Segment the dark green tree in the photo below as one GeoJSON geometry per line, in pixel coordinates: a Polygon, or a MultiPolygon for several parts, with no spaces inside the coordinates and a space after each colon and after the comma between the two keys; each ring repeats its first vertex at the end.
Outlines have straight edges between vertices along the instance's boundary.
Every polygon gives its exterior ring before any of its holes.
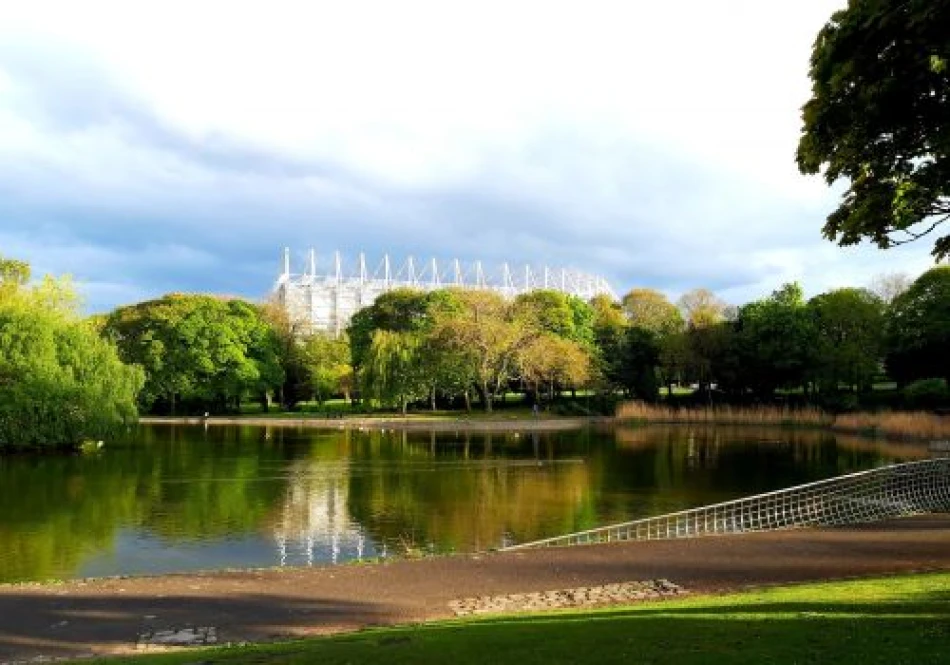
{"type": "Polygon", "coordinates": [[[889,374],[901,384],[919,379],[935,377],[950,380],[950,302],[950,266],[942,266],[931,269],[919,277],[906,292],[897,297],[891,305],[887,327],[887,366],[889,374]]]}
{"type": "MultiPolygon", "coordinates": [[[[825,237],[848,246],[867,239],[884,248],[905,243],[929,234],[950,218],[950,134],[947,130],[950,105],[950,0],[850,0],[847,8],[835,13],[817,36],[811,59],[812,98],[803,107],[803,129],[796,157],[801,173],[815,174],[822,170],[829,185],[843,178],[850,184],[839,207],[829,216],[823,230],[825,237]]],[[[936,239],[932,254],[939,259],[950,255],[950,235],[936,239]]]]}
{"type": "Polygon", "coordinates": [[[822,393],[834,395],[844,385],[848,391],[862,392],[870,390],[874,379],[882,367],[884,331],[884,303],[881,298],[865,289],[845,288],[827,292],[808,301],[816,325],[815,375],[822,393]]]}
{"type": "Polygon", "coordinates": [[[801,287],[796,283],[783,285],[768,298],[747,304],[741,308],[736,324],[737,340],[744,367],[744,382],[762,398],[770,398],[777,388],[795,388],[807,384],[814,359],[816,340],[816,331],[812,314],[806,305],[801,287]]]}

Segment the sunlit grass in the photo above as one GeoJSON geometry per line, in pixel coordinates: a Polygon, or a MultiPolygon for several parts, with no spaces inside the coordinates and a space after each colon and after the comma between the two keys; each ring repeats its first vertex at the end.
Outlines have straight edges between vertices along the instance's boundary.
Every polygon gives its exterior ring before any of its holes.
{"type": "Polygon", "coordinates": [[[145,664],[210,663],[242,664],[291,663],[431,663],[521,665],[564,663],[749,663],[839,663],[948,663],[947,646],[950,635],[950,573],[933,573],[841,582],[777,587],[724,596],[696,598],[582,612],[574,611],[451,621],[418,626],[371,630],[349,635],[233,649],[218,649],[130,659],[120,661],[145,664]]]}

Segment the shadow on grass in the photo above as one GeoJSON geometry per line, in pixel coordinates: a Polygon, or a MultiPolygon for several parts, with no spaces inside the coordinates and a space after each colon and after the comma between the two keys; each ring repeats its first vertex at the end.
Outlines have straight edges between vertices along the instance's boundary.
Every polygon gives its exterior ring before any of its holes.
{"type": "MultiPolygon", "coordinates": [[[[945,577],[939,589],[896,594],[867,602],[772,600],[746,602],[736,597],[695,599],[687,602],[578,614],[553,614],[456,621],[427,626],[377,630],[319,640],[248,649],[215,651],[167,657],[147,663],[220,663],[224,664],[381,663],[388,665],[432,663],[514,665],[549,665],[561,663],[671,663],[691,665],[726,663],[857,663],[861,665],[909,663],[945,663],[950,642],[950,590],[945,577]]],[[[848,585],[828,586],[836,598],[848,592],[848,585]]],[[[820,587],[809,592],[819,596],[825,589],[820,587]]],[[[928,583],[925,578],[916,582],[918,586],[928,583]]]]}
{"type": "Polygon", "coordinates": [[[263,594],[226,594],[162,595],[160,587],[149,595],[123,595],[122,591],[100,595],[84,595],[50,586],[47,593],[0,593],[0,664],[9,660],[23,660],[42,655],[48,657],[65,657],[79,654],[134,647],[141,634],[163,630],[205,626],[217,627],[219,641],[264,641],[312,631],[316,628],[351,630],[395,620],[385,606],[369,603],[263,594]]]}

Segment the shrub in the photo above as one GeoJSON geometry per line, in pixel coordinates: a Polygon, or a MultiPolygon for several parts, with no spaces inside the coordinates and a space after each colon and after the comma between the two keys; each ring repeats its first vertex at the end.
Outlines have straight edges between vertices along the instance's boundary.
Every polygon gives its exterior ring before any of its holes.
{"type": "Polygon", "coordinates": [[[935,409],[950,404],[950,393],[946,380],[941,378],[931,378],[916,381],[908,385],[903,391],[907,407],[918,409],[935,409]]]}

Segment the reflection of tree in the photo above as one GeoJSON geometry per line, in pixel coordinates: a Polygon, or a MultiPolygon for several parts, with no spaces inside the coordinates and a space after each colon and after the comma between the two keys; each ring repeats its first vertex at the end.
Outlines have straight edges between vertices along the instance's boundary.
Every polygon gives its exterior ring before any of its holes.
{"type": "Polygon", "coordinates": [[[174,428],[141,428],[133,445],[111,447],[95,456],[0,457],[0,582],[72,576],[85,557],[111,548],[118,529],[136,524],[174,541],[212,537],[258,530],[283,494],[281,470],[290,451],[277,439],[265,438],[265,430],[174,428]]]}
{"type": "Polygon", "coordinates": [[[285,428],[141,428],[133,445],[113,445],[97,456],[0,456],[0,581],[73,576],[87,557],[108,550],[123,527],[158,533],[170,547],[184,540],[196,542],[244,534],[265,534],[285,541],[288,564],[348,557],[411,546],[450,550],[473,550],[499,546],[504,539],[524,541],[777,489],[887,463],[927,456],[925,447],[877,442],[812,430],[651,426],[604,433],[513,434],[320,432],[285,428]]]}
{"type": "Polygon", "coordinates": [[[559,460],[553,457],[548,436],[538,449],[552,454],[535,459],[531,440],[513,435],[450,435],[390,433],[367,433],[353,438],[349,496],[349,511],[377,540],[395,546],[430,546],[440,550],[476,550],[499,546],[506,537],[522,540],[593,525],[591,468],[580,459],[564,460],[565,450],[557,450],[559,460]]]}
{"type": "Polygon", "coordinates": [[[121,461],[111,457],[44,456],[36,459],[18,457],[0,458],[0,545],[0,582],[42,579],[71,575],[85,555],[109,546],[117,524],[140,518],[142,506],[137,485],[124,475],[121,461]]]}
{"type": "Polygon", "coordinates": [[[601,495],[615,500],[599,507],[600,514],[624,515],[616,521],[655,515],[784,488],[894,462],[920,458],[927,455],[925,447],[897,445],[854,437],[837,436],[822,430],[678,425],[616,429],[616,458],[607,468],[601,495]]]}
{"type": "Polygon", "coordinates": [[[148,447],[156,437],[163,454],[153,457],[148,476],[162,480],[153,486],[147,510],[143,519],[144,525],[158,534],[173,540],[207,538],[259,531],[282,496],[285,482],[283,468],[292,451],[281,444],[281,433],[259,428],[213,428],[206,431],[181,428],[168,430],[145,430],[141,444],[148,447]]]}

